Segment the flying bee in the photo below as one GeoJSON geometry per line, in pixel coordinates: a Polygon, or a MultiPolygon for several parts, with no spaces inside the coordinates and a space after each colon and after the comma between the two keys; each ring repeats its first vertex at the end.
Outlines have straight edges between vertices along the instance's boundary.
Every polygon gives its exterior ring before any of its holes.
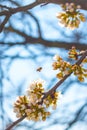
{"type": "Polygon", "coordinates": [[[42,68],[43,67],[40,67],[36,69],[36,71],[41,72],[42,68]]]}

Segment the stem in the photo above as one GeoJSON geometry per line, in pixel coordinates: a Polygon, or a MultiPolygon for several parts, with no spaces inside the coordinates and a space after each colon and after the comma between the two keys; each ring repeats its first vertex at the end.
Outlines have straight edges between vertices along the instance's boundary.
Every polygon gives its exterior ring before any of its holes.
{"type": "Polygon", "coordinates": [[[49,95],[53,93],[51,92],[53,92],[66,80],[72,73],[72,72],[69,74],[64,76],[63,79],[62,79],[58,82],[57,82],[53,88],[52,88],[46,93],[45,98],[49,95]]]}
{"type": "Polygon", "coordinates": [[[74,64],[79,65],[80,65],[84,59],[87,55],[87,49],[83,54],[81,58],[74,64]]]}
{"type": "Polygon", "coordinates": [[[14,122],[9,126],[4,130],[10,130],[19,123],[23,120],[25,119],[26,115],[24,115],[24,116],[20,118],[14,122]]]}
{"type": "MultiPolygon", "coordinates": [[[[56,85],[47,92],[45,93],[44,97],[43,97],[41,102],[39,103],[43,103],[43,100],[49,95],[53,93],[51,92],[53,92],[66,80],[72,73],[71,71],[71,73],[64,76],[63,79],[61,79],[58,83],[57,81],[56,85]]],[[[11,128],[12,128],[18,124],[20,122],[26,118],[26,115],[24,115],[24,116],[14,122],[7,128],[4,130],[11,130],[11,128]]],[[[80,65],[84,59],[87,55],[87,49],[80,58],[74,65],[77,64],[75,65],[80,65]]]]}

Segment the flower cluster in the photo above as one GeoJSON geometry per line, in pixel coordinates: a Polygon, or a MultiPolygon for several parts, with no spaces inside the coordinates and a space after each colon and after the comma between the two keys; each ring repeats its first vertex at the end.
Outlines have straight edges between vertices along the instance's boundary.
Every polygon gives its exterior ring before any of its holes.
{"type": "Polygon", "coordinates": [[[42,120],[44,121],[50,114],[50,112],[46,110],[48,107],[52,105],[54,110],[54,108],[56,108],[57,103],[57,99],[59,99],[60,93],[61,92],[55,92],[50,95],[49,95],[45,97],[45,95],[43,85],[44,81],[42,80],[35,80],[37,81],[33,81],[30,85],[27,90],[27,92],[26,96],[19,96],[19,97],[14,104],[14,111],[16,114],[16,115],[18,118],[23,116],[26,115],[26,118],[29,120],[37,121],[42,120]]]}
{"type": "Polygon", "coordinates": [[[69,50],[68,55],[69,53],[69,58],[77,60],[79,55],[80,55],[80,51],[79,53],[74,46],[69,50]]]}
{"type": "Polygon", "coordinates": [[[79,5],[76,6],[74,3],[69,3],[71,4],[67,3],[66,4],[62,4],[61,6],[63,10],[64,11],[59,13],[58,12],[57,17],[59,20],[60,25],[61,25],[70,29],[74,29],[79,27],[80,22],[85,22],[86,19],[85,18],[83,14],[81,13],[80,13],[79,9],[82,7],[79,5]]]}
{"type": "MultiPolygon", "coordinates": [[[[87,63],[87,58],[83,58],[85,59],[82,61],[82,64],[78,65],[78,64],[71,65],[70,63],[63,60],[60,56],[56,55],[54,56],[54,60],[56,60],[55,63],[54,61],[52,65],[54,70],[58,70],[58,72],[56,76],[58,77],[56,78],[62,79],[64,76],[69,74],[72,73],[76,76],[77,76],[79,81],[83,82],[84,80],[85,77],[86,79],[87,75],[87,68],[86,70],[83,66],[83,63],[86,63],[87,63]]],[[[77,60],[79,57],[80,56],[84,53],[84,51],[78,52],[80,51],[77,51],[75,47],[73,47],[69,50],[69,54],[68,52],[69,56],[69,58],[71,58],[77,60]]]]}
{"type": "MultiPolygon", "coordinates": [[[[74,47],[76,46],[72,46],[72,47],[69,51],[68,53],[69,57],[70,58],[76,60],[78,60],[79,56],[80,56],[85,52],[83,51],[76,51],[78,50],[74,47]]],[[[87,63],[87,58],[84,58],[83,62],[81,63],[87,63]]]]}
{"type": "Polygon", "coordinates": [[[33,104],[34,105],[39,102],[41,102],[42,99],[44,95],[43,96],[44,92],[44,87],[43,89],[44,81],[40,79],[32,82],[27,90],[27,95],[29,99],[30,105],[33,104]]]}
{"type": "Polygon", "coordinates": [[[28,106],[28,102],[29,102],[26,96],[19,96],[14,104],[14,112],[16,113],[16,117],[19,118],[25,115],[25,112],[28,106]]]}
{"type": "Polygon", "coordinates": [[[76,65],[72,66],[72,71],[75,73],[73,74],[77,76],[79,81],[82,82],[83,82],[85,77],[87,77],[87,69],[83,68],[82,65],[78,65],[74,64],[76,65]]]}
{"type": "Polygon", "coordinates": [[[44,98],[44,103],[46,106],[47,109],[51,104],[54,111],[55,108],[56,110],[57,104],[57,99],[58,101],[61,96],[61,92],[53,92],[50,96],[49,94],[45,100],[44,98]]]}
{"type": "Polygon", "coordinates": [[[60,56],[56,55],[54,56],[54,60],[56,60],[52,65],[54,70],[57,70],[58,68],[59,71],[56,76],[58,77],[56,78],[62,79],[65,75],[70,73],[71,71],[71,69],[72,65],[68,62],[64,61],[60,56]]]}

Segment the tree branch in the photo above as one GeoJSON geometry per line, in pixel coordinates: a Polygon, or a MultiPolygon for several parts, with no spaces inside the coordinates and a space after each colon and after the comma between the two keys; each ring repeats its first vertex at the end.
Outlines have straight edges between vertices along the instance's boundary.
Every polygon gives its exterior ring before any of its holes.
{"type": "MultiPolygon", "coordinates": [[[[7,42],[9,43],[4,43],[0,42],[1,45],[5,45],[12,46],[20,45],[33,44],[41,44],[47,47],[54,47],[63,48],[68,50],[73,46],[74,46],[78,49],[81,50],[85,50],[87,47],[87,45],[85,43],[81,44],[77,43],[78,42],[74,43],[76,42],[70,43],[69,43],[58,41],[47,40],[42,38],[41,35],[39,35],[40,36],[36,38],[36,37],[29,36],[29,35],[21,31],[14,28],[10,25],[9,27],[5,27],[5,29],[3,30],[11,32],[11,30],[13,34],[13,32],[21,36],[25,39],[25,41],[17,43],[13,43],[7,42]]],[[[41,32],[39,28],[40,28],[38,25],[38,29],[39,33],[40,34],[40,32],[41,32]]]]}
{"type": "Polygon", "coordinates": [[[26,45],[35,44],[33,45],[39,44],[43,45],[47,47],[55,47],[62,48],[68,50],[73,46],[74,46],[79,50],[85,50],[87,47],[87,45],[83,43],[84,44],[74,43],[69,43],[58,41],[52,41],[41,38],[34,38],[30,36],[27,37],[30,39],[26,40],[25,38],[25,41],[21,42],[14,43],[10,42],[8,43],[0,42],[0,45],[5,45],[10,47],[15,46],[22,45],[26,45]]]}
{"type": "Polygon", "coordinates": [[[3,21],[0,26],[0,31],[1,33],[5,25],[8,21],[9,17],[10,19],[11,14],[7,14],[9,15],[6,15],[5,19],[3,21]]]}
{"type": "Polygon", "coordinates": [[[60,4],[71,3],[75,3],[76,5],[80,5],[82,9],[87,10],[87,1],[85,0],[77,0],[79,1],[75,0],[74,1],[72,0],[37,0],[38,2],[43,3],[49,3],[60,4]]]}
{"type": "Polygon", "coordinates": [[[85,104],[81,106],[81,108],[77,111],[76,116],[69,124],[65,130],[69,130],[69,129],[78,119],[80,115],[83,110],[87,105],[87,103],[85,103],[85,104]]]}
{"type": "MultiPolygon", "coordinates": [[[[55,91],[56,91],[57,88],[69,77],[72,73],[71,71],[71,73],[64,76],[63,79],[61,79],[58,83],[57,81],[56,85],[43,95],[45,96],[43,97],[41,102],[40,103],[42,104],[44,99],[49,95],[50,95],[55,91]]],[[[26,118],[26,115],[24,115],[24,116],[14,122],[7,128],[4,130],[11,130],[11,128],[13,128],[15,126],[24,119],[26,118]]],[[[86,50],[77,62],[73,65],[75,65],[75,64],[80,65],[83,60],[87,55],[87,50],[86,50]]]]}
{"type": "Polygon", "coordinates": [[[10,130],[20,122],[25,119],[26,116],[24,114],[24,116],[17,120],[9,126],[7,126],[9,127],[4,130],[10,130]]]}
{"type": "MultiPolygon", "coordinates": [[[[5,10],[1,12],[0,11],[0,16],[6,16],[5,20],[4,20],[0,26],[0,31],[1,33],[3,29],[8,20],[9,20],[10,16],[19,12],[26,11],[29,9],[31,9],[39,4],[37,3],[39,2],[34,2],[34,3],[24,6],[15,8],[11,8],[7,7],[8,9],[9,10],[5,10]]],[[[0,6],[2,6],[1,4],[0,6]]],[[[6,6],[5,7],[6,9],[6,6]]]]}

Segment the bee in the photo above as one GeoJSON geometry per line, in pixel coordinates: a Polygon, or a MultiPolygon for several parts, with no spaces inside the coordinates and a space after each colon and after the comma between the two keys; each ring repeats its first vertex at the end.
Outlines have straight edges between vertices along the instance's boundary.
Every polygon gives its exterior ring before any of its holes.
{"type": "Polygon", "coordinates": [[[36,71],[41,72],[42,68],[43,67],[40,67],[36,69],[36,71]]]}

